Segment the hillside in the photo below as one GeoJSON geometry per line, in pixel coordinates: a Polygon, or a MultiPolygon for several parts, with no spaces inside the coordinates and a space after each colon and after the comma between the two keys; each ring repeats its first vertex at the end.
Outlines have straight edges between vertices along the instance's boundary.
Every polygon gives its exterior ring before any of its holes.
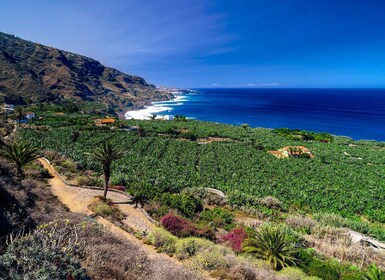
{"type": "Polygon", "coordinates": [[[104,66],[99,62],[93,59],[21,39],[14,36],[5,34],[0,32],[0,100],[11,103],[59,102],[63,100],[73,99],[85,101],[95,101],[102,102],[110,108],[121,113],[131,107],[137,108],[147,104],[152,100],[167,100],[172,96],[168,93],[157,91],[155,87],[147,83],[143,78],[125,74],[115,69],[104,66]]]}
{"type": "Polygon", "coordinates": [[[21,124],[3,141],[8,145],[0,148],[0,197],[0,207],[4,213],[0,218],[3,250],[0,254],[0,279],[37,278],[29,277],[33,274],[53,279],[170,279],[250,279],[290,280],[349,279],[384,279],[385,242],[383,175],[384,143],[370,141],[355,141],[349,138],[296,130],[280,129],[272,130],[195,121],[179,117],[172,121],[150,120],[146,121],[122,120],[108,126],[95,126],[96,115],[84,113],[71,113],[71,108],[50,105],[46,106],[30,106],[25,110],[35,110],[40,118],[28,124],[21,124]],[[10,144],[23,148],[25,141],[31,142],[37,147],[40,155],[46,157],[24,167],[26,177],[21,183],[17,180],[14,161],[6,154],[10,144]],[[106,142],[110,142],[112,148],[124,156],[113,164],[107,199],[101,197],[104,177],[100,165],[91,155],[106,142]],[[56,252],[55,261],[43,262],[36,260],[52,258],[52,252],[56,252]],[[25,248],[39,248],[38,255],[32,253],[25,248]],[[19,228],[31,231],[26,235],[20,235],[19,228]],[[16,239],[6,243],[11,232],[16,239]],[[378,278],[367,278],[379,274],[378,278]],[[73,246],[72,239],[79,245],[73,246]]]}

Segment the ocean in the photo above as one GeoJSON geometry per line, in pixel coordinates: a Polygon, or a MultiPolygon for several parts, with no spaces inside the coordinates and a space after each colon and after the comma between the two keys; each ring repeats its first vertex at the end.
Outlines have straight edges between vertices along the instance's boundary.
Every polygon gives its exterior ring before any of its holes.
{"type": "Polygon", "coordinates": [[[363,139],[370,140],[385,141],[385,89],[229,89],[212,88],[208,89],[196,89],[195,93],[177,95],[175,100],[163,102],[157,102],[143,110],[128,112],[126,118],[143,118],[152,114],[160,116],[169,115],[181,115],[203,121],[210,121],[236,125],[247,123],[252,127],[279,128],[289,128],[320,132],[326,132],[336,135],[347,136],[356,140],[363,139]]]}

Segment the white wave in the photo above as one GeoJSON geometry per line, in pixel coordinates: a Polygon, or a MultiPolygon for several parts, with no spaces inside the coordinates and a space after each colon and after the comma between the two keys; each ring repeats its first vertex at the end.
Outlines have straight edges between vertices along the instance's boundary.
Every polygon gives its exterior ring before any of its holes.
{"type": "Polygon", "coordinates": [[[147,106],[143,109],[133,111],[129,111],[125,113],[125,118],[128,119],[137,119],[146,120],[151,119],[152,115],[157,115],[157,118],[161,118],[165,115],[167,115],[172,111],[174,106],[180,106],[184,104],[184,103],[180,101],[187,101],[189,97],[185,96],[178,95],[174,99],[166,101],[162,101],[152,102],[152,106],[147,106]],[[159,114],[161,113],[167,113],[165,114],[159,114]]]}

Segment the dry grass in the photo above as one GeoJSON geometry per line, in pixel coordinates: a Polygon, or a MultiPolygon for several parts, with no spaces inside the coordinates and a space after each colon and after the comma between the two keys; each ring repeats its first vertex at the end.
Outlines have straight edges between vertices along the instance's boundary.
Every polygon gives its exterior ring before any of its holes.
{"type": "Polygon", "coordinates": [[[344,235],[340,241],[337,237],[330,238],[327,237],[323,239],[313,236],[309,236],[305,236],[306,241],[310,243],[308,244],[326,256],[336,258],[342,261],[347,261],[357,265],[361,267],[372,264],[381,265],[385,264],[385,252],[381,251],[377,251],[367,246],[356,243],[358,244],[347,243],[344,235]]]}
{"type": "MultiPolygon", "coordinates": [[[[195,272],[185,268],[172,260],[164,258],[162,255],[151,255],[140,245],[127,238],[119,238],[112,234],[83,214],[69,212],[67,208],[51,193],[51,189],[46,182],[42,181],[38,173],[32,170],[26,174],[29,176],[23,181],[24,185],[22,188],[13,177],[13,167],[5,162],[3,165],[0,158],[0,180],[1,186],[9,197],[7,201],[17,201],[24,212],[9,211],[10,215],[12,214],[24,224],[28,220],[32,221],[30,227],[41,224],[45,224],[56,221],[62,224],[64,220],[82,229],[76,232],[79,244],[82,244],[81,249],[76,257],[92,278],[97,280],[128,279],[147,279],[151,280],[176,279],[201,279],[195,272]]],[[[15,227],[20,223],[15,223],[15,227]]]]}

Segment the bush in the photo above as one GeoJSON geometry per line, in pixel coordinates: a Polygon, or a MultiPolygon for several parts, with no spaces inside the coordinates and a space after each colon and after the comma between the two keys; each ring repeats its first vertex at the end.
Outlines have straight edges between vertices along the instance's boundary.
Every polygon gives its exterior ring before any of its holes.
{"type": "Polygon", "coordinates": [[[161,205],[159,202],[153,201],[150,203],[148,203],[144,205],[144,208],[147,213],[153,218],[158,220],[159,219],[166,215],[168,212],[169,214],[169,207],[165,205],[161,205]]]}
{"type": "Polygon", "coordinates": [[[358,274],[357,271],[352,271],[352,269],[348,267],[343,265],[336,260],[332,259],[333,260],[326,260],[320,259],[316,257],[314,251],[299,249],[297,256],[300,261],[299,265],[304,271],[306,273],[311,276],[315,276],[324,279],[339,279],[344,275],[349,278],[353,274],[358,274]],[[352,274],[349,276],[347,275],[352,274]]]}
{"type": "Polygon", "coordinates": [[[313,276],[309,276],[304,272],[301,269],[292,267],[286,267],[288,268],[284,268],[277,274],[284,277],[285,279],[290,280],[315,280],[320,279],[320,278],[313,276]]]}
{"type": "Polygon", "coordinates": [[[160,222],[164,227],[167,230],[174,235],[180,237],[185,237],[189,236],[194,232],[194,228],[189,221],[183,218],[172,213],[169,213],[160,220],[160,222]]]}
{"type": "Polygon", "coordinates": [[[239,280],[248,280],[263,279],[261,278],[257,278],[256,272],[251,267],[247,266],[244,264],[236,264],[235,266],[231,267],[229,272],[225,274],[230,278],[228,279],[239,280]]]}
{"type": "Polygon", "coordinates": [[[266,197],[261,199],[260,202],[261,205],[267,207],[271,209],[282,209],[282,202],[278,199],[274,197],[270,196],[268,196],[266,197]]]}
{"type": "Polygon", "coordinates": [[[154,228],[149,234],[147,238],[148,241],[158,249],[158,251],[168,253],[174,253],[175,251],[175,247],[177,239],[177,238],[167,231],[161,228],[154,228]]]}
{"type": "Polygon", "coordinates": [[[176,194],[163,193],[160,197],[154,199],[158,201],[162,204],[164,204],[177,211],[184,216],[190,218],[194,217],[195,215],[203,210],[203,205],[202,200],[195,196],[191,194],[184,193],[176,194]]]}
{"type": "Polygon", "coordinates": [[[113,205],[110,205],[110,200],[98,197],[97,196],[91,204],[90,203],[89,209],[96,214],[106,218],[111,218],[119,221],[123,220],[125,216],[124,215],[120,210],[119,208],[113,205]]]}
{"type": "Polygon", "coordinates": [[[198,264],[198,266],[199,266],[205,270],[210,270],[208,271],[219,269],[223,269],[227,268],[228,264],[227,261],[221,253],[216,250],[212,250],[214,251],[205,251],[201,252],[193,258],[194,262],[198,264]]]}
{"type": "Polygon", "coordinates": [[[198,253],[215,245],[210,241],[203,239],[194,237],[190,237],[190,238],[179,239],[176,245],[176,251],[175,253],[178,259],[186,259],[194,256],[198,253]]]}
{"type": "Polygon", "coordinates": [[[76,177],[77,185],[78,186],[90,186],[94,185],[95,180],[87,176],[83,175],[76,177]]]}
{"type": "Polygon", "coordinates": [[[78,235],[75,233],[76,229],[67,224],[64,226],[50,223],[40,227],[31,234],[25,237],[18,239],[11,243],[4,254],[0,258],[0,278],[8,280],[21,279],[77,279],[82,280],[89,279],[85,271],[81,266],[79,262],[72,257],[77,254],[81,244],[77,242],[78,235]]]}
{"type": "Polygon", "coordinates": [[[248,236],[244,228],[237,228],[235,229],[234,229],[227,234],[225,235],[221,238],[223,242],[227,243],[233,250],[237,252],[241,252],[242,250],[242,244],[244,241],[248,236]]]}
{"type": "Polygon", "coordinates": [[[186,188],[181,191],[181,194],[185,194],[189,195],[194,196],[200,199],[204,199],[206,197],[208,193],[206,189],[204,188],[192,187],[190,188],[186,188]]]}
{"type": "Polygon", "coordinates": [[[347,220],[344,218],[336,214],[332,213],[317,213],[313,215],[313,216],[315,220],[324,225],[330,226],[333,227],[343,227],[347,226],[347,220]]]}
{"type": "Polygon", "coordinates": [[[298,215],[296,216],[291,216],[287,217],[286,222],[286,223],[289,227],[294,229],[300,232],[305,234],[309,234],[311,233],[311,229],[316,225],[316,222],[312,219],[308,217],[302,215],[298,215]]]}
{"type": "Polygon", "coordinates": [[[320,239],[326,240],[332,244],[338,243],[338,244],[342,243],[348,245],[352,244],[351,243],[351,236],[342,229],[329,226],[315,226],[312,230],[312,234],[316,237],[320,239]]]}
{"type": "Polygon", "coordinates": [[[206,209],[200,214],[199,219],[207,222],[212,226],[216,228],[219,227],[223,227],[227,225],[231,225],[233,223],[234,215],[229,211],[223,208],[214,208],[213,210],[207,209],[206,209]]]}

